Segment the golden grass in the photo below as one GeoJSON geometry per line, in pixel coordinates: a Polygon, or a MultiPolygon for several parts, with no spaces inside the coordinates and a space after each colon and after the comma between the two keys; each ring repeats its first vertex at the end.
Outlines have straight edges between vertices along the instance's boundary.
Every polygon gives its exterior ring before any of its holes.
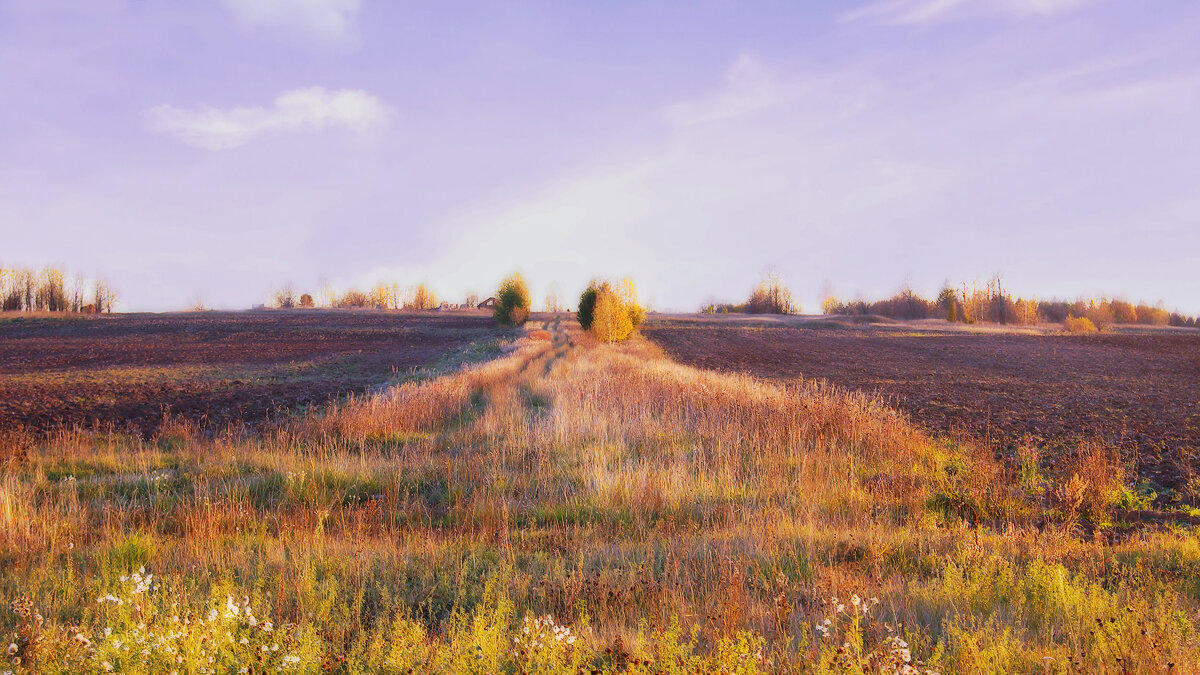
{"type": "MultiPolygon", "coordinates": [[[[16,611],[6,618],[20,672],[81,672],[108,664],[127,672],[171,672],[154,660],[173,649],[182,672],[203,672],[207,658],[244,664],[245,646],[173,641],[168,605],[208,630],[266,640],[242,613],[226,611],[226,597],[244,596],[288,638],[272,667],[304,672],[892,672],[916,663],[939,672],[1189,672],[1200,656],[1193,625],[1199,593],[1200,545],[1191,531],[1130,531],[1119,537],[1080,536],[1081,509],[1062,514],[1048,480],[1019,473],[974,449],[930,440],[885,406],[816,382],[778,383],[678,366],[642,340],[609,346],[571,327],[551,324],[548,339],[521,340],[504,357],[431,380],[412,382],[256,433],[208,436],[177,420],[149,441],[65,431],[10,463],[0,480],[0,588],[10,601],[23,598],[46,619],[40,628],[16,611]],[[148,656],[122,652],[103,631],[127,636],[144,622],[164,645],[148,656]],[[143,565],[166,585],[163,590],[134,594],[125,578],[143,565]],[[95,600],[107,594],[126,599],[120,610],[95,600]],[[224,629],[202,621],[211,606],[224,629]]],[[[1103,458],[1083,456],[1074,474],[1099,486],[1103,458]]]]}

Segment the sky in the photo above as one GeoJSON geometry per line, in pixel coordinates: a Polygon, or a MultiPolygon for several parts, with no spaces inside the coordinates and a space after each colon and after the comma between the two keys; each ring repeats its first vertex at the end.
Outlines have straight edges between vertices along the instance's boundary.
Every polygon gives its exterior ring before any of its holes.
{"type": "Polygon", "coordinates": [[[386,0],[0,0],[0,266],[56,266],[109,280],[128,311],[249,307],[286,282],[302,290],[426,282],[447,299],[487,294],[511,271],[523,272],[537,301],[553,290],[568,302],[594,277],[632,277],[653,309],[691,311],[710,301],[740,301],[769,272],[783,277],[807,311],[816,311],[826,290],[844,299],[886,297],[906,285],[931,296],[944,284],[1000,276],[1013,293],[1067,299],[1103,293],[1200,314],[1200,3],[1189,0],[988,0],[405,2],[386,0]]]}

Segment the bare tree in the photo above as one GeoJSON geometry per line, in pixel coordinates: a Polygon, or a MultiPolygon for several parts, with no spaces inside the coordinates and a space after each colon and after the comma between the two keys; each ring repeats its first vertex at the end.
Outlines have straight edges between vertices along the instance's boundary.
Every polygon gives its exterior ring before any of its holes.
{"type": "Polygon", "coordinates": [[[271,299],[272,306],[281,309],[291,309],[295,307],[297,300],[295,288],[290,281],[282,287],[274,292],[271,299]]]}
{"type": "Polygon", "coordinates": [[[97,279],[94,284],[93,296],[95,309],[96,313],[106,312],[111,313],[116,302],[117,296],[114,290],[106,283],[102,280],[97,279]]]}
{"type": "Polygon", "coordinates": [[[746,310],[751,313],[795,314],[800,311],[789,289],[784,286],[779,276],[775,274],[771,274],[754,289],[747,303],[746,310]]]}

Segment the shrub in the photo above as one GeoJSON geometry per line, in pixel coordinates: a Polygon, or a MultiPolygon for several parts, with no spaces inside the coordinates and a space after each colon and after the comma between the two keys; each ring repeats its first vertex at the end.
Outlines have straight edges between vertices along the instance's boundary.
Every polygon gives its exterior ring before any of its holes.
{"type": "Polygon", "coordinates": [[[1068,315],[1064,322],[1064,326],[1067,331],[1074,333],[1097,333],[1097,326],[1087,317],[1076,317],[1068,315]]]}
{"type": "Polygon", "coordinates": [[[291,309],[295,307],[297,302],[294,288],[289,284],[274,292],[271,299],[271,304],[276,307],[282,309],[291,309]]]}
{"type": "Polygon", "coordinates": [[[1106,519],[1113,508],[1119,505],[1125,485],[1125,470],[1111,449],[1088,443],[1080,446],[1076,451],[1065,456],[1059,462],[1054,487],[1050,495],[1050,502],[1068,521],[1082,515],[1095,525],[1106,519]]]}
{"type": "Polygon", "coordinates": [[[577,312],[577,318],[582,327],[586,330],[590,330],[593,323],[594,311],[600,289],[596,281],[592,281],[580,296],[579,305],[577,312]]]}
{"type": "Polygon", "coordinates": [[[497,292],[494,314],[495,319],[505,325],[522,325],[529,319],[531,303],[530,296],[527,284],[520,274],[515,274],[503,280],[497,292]]]}
{"type": "Polygon", "coordinates": [[[592,332],[598,339],[608,342],[622,341],[631,336],[635,328],[645,320],[646,312],[638,300],[636,288],[631,279],[624,279],[619,286],[609,282],[591,282],[588,287],[581,296],[577,317],[582,327],[592,332]]]}
{"type": "Polygon", "coordinates": [[[349,290],[336,301],[336,306],[342,308],[363,308],[369,306],[369,298],[363,292],[355,290],[349,290]]]}
{"type": "Polygon", "coordinates": [[[300,296],[299,305],[302,308],[313,308],[315,305],[314,299],[312,295],[308,293],[305,293],[300,296]]]}
{"type": "Polygon", "coordinates": [[[598,339],[607,342],[613,342],[625,340],[631,335],[635,326],[632,320],[631,312],[619,295],[606,285],[598,292],[591,330],[598,339]]]}

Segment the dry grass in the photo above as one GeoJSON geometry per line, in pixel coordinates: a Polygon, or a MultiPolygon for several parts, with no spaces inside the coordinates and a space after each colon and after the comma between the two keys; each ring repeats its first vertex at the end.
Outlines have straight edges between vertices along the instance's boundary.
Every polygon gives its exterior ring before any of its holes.
{"type": "MultiPolygon", "coordinates": [[[[1200,654],[1194,633],[1200,546],[1191,531],[1132,531],[1119,538],[1080,535],[1085,508],[1063,515],[1054,481],[999,464],[987,453],[930,440],[889,409],[863,397],[810,382],[778,383],[678,366],[644,341],[608,346],[568,326],[549,325],[550,340],[523,340],[502,358],[428,381],[414,382],[255,434],[203,436],[185,422],[165,425],[153,441],[65,432],[31,449],[0,478],[0,590],[42,614],[44,626],[15,611],[5,619],[21,672],[100,670],[104,660],[125,672],[171,672],[154,659],[179,656],[180,672],[203,672],[208,663],[243,663],[256,640],[273,641],[225,602],[246,595],[258,622],[270,615],[283,641],[271,667],[300,672],[896,672],[917,661],[941,672],[1190,672],[1200,654]],[[148,630],[160,646],[147,657],[113,647],[113,635],[143,637],[148,630]],[[144,565],[165,588],[134,593],[127,576],[144,565]],[[162,636],[199,630],[227,647],[162,636]],[[185,631],[169,621],[175,615],[194,618],[185,631]],[[124,600],[121,606],[96,602],[107,593],[124,600]]],[[[1103,491],[1104,457],[1082,457],[1071,474],[1103,491]]]]}

